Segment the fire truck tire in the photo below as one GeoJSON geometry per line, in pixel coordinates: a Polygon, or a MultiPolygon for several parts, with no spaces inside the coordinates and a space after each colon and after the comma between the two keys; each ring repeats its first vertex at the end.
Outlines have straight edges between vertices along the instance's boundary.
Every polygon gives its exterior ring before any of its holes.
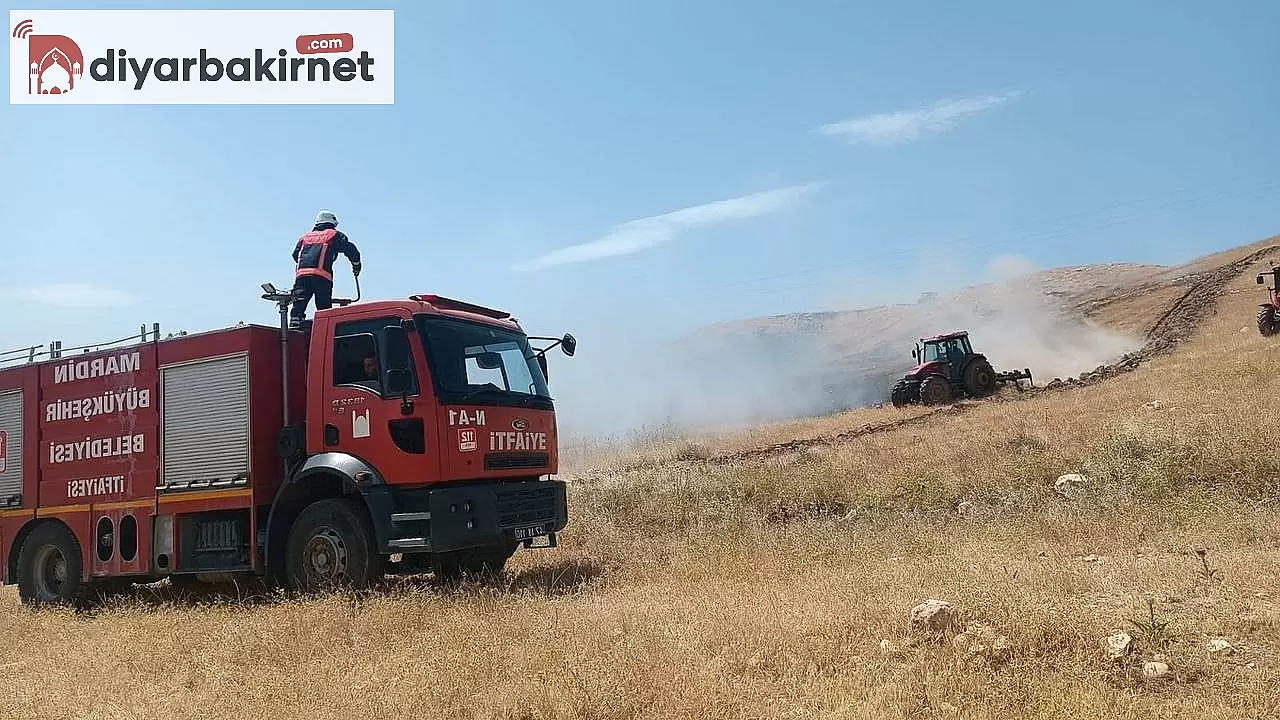
{"type": "Polygon", "coordinates": [[[486,576],[501,573],[506,563],[519,546],[516,542],[504,545],[472,548],[442,553],[437,553],[432,556],[432,571],[439,580],[455,580],[465,576],[486,576]]]}
{"type": "Polygon", "coordinates": [[[18,559],[18,576],[19,596],[23,602],[34,605],[55,605],[68,604],[78,599],[81,589],[82,556],[78,541],[66,526],[59,522],[45,522],[34,528],[23,544],[18,559]]]}
{"type": "Polygon", "coordinates": [[[381,578],[384,571],[384,559],[376,550],[374,532],[362,506],[352,499],[331,498],[313,502],[302,511],[290,530],[286,552],[286,578],[289,585],[298,591],[309,592],[322,591],[341,587],[366,588],[381,578]]]}

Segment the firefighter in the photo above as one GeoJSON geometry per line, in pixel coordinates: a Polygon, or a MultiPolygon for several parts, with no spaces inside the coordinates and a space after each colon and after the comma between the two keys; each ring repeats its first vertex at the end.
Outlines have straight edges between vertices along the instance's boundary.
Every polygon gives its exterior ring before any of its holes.
{"type": "Polygon", "coordinates": [[[299,328],[305,316],[308,303],[314,297],[316,310],[329,309],[332,305],[333,276],[332,272],[333,264],[339,254],[345,255],[350,263],[354,276],[358,277],[362,267],[359,250],[343,232],[337,230],[338,220],[332,211],[324,210],[317,213],[312,230],[302,235],[296,243],[292,256],[296,264],[295,283],[292,291],[294,299],[290,315],[291,328],[299,328]]]}

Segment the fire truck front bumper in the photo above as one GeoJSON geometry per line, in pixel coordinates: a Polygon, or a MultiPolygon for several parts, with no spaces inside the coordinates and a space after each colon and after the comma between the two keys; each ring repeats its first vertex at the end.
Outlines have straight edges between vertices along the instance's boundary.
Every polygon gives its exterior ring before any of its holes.
{"type": "Polygon", "coordinates": [[[561,480],[523,480],[503,482],[487,481],[434,487],[403,489],[385,485],[366,490],[365,499],[369,506],[380,552],[387,554],[437,552],[522,543],[528,548],[544,537],[549,545],[554,547],[556,534],[567,525],[567,487],[561,480]]]}

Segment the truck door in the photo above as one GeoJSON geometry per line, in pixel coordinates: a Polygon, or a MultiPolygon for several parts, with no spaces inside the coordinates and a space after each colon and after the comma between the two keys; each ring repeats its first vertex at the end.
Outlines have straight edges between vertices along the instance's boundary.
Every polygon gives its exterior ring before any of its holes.
{"type": "Polygon", "coordinates": [[[323,437],[324,450],[349,453],[375,467],[387,483],[420,483],[438,475],[440,460],[429,391],[425,392],[419,373],[424,363],[412,349],[399,348],[399,355],[409,357],[408,391],[388,393],[387,326],[399,326],[401,317],[382,314],[337,323],[327,375],[323,437]]]}

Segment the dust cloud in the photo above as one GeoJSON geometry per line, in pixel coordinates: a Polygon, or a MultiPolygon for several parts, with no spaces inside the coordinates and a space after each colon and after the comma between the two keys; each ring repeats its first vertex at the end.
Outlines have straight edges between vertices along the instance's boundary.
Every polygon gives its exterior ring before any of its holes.
{"type": "Polygon", "coordinates": [[[1087,270],[1041,273],[1023,257],[1000,257],[988,264],[986,283],[948,295],[922,294],[917,302],[844,311],[755,318],[703,328],[687,336],[654,343],[636,340],[582,343],[572,369],[558,363],[562,377],[552,377],[560,430],[566,440],[622,440],[660,433],[723,429],[816,416],[887,402],[890,384],[914,363],[909,352],[919,337],[967,328],[976,351],[985,353],[997,371],[1030,368],[1037,386],[1092,370],[1140,347],[1142,339],[1111,331],[1071,314],[1057,293],[1094,289],[1106,277],[1087,270]]]}

